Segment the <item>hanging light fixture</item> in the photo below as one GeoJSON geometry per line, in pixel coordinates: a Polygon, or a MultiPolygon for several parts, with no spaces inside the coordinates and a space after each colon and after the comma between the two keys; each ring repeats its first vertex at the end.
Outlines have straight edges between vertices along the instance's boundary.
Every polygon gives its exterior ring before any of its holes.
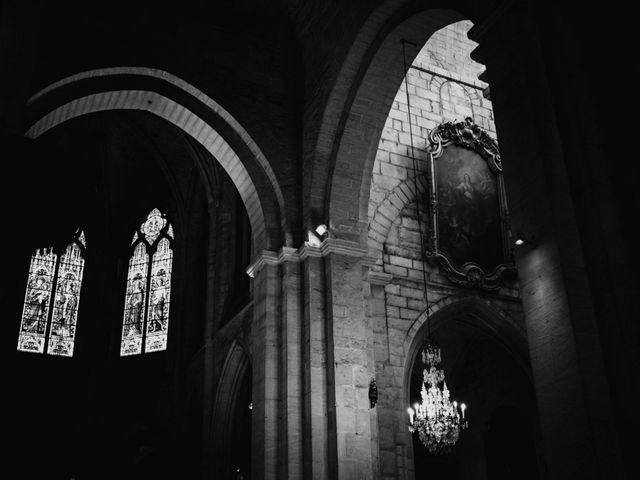
{"type": "Polygon", "coordinates": [[[450,401],[450,392],[447,387],[444,372],[440,367],[441,359],[440,348],[429,341],[423,348],[422,355],[422,362],[424,366],[421,393],[421,402],[414,404],[414,408],[409,407],[408,411],[410,419],[409,432],[417,432],[421,441],[431,453],[445,453],[450,451],[452,446],[458,441],[461,430],[467,427],[465,416],[466,405],[463,403],[459,404],[455,401],[450,401]]]}
{"type": "MultiPolygon", "coordinates": [[[[423,367],[423,373],[421,393],[421,401],[408,408],[409,420],[409,431],[413,433],[417,432],[421,441],[431,453],[439,454],[449,452],[459,439],[461,431],[468,426],[465,416],[466,404],[450,400],[450,393],[446,384],[444,371],[441,367],[441,350],[432,340],[430,335],[429,308],[426,272],[426,261],[425,266],[422,270],[423,276],[426,313],[427,338],[421,353],[423,367]]],[[[418,197],[417,169],[413,141],[410,100],[407,79],[408,72],[406,64],[405,43],[412,43],[402,40],[405,89],[407,104],[411,145],[411,154],[413,162],[413,174],[416,202],[418,197]]],[[[419,211],[417,217],[421,247],[421,253],[424,259],[425,249],[419,211]]]]}

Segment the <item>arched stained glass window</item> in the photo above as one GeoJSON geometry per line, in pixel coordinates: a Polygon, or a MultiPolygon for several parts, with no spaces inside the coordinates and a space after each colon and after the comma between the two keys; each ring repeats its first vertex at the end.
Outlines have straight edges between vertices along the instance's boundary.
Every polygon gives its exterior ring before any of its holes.
{"type": "Polygon", "coordinates": [[[171,286],[173,229],[159,209],[154,209],[147,217],[133,237],[132,245],[133,253],[129,262],[124,310],[120,355],[125,356],[156,351],[166,350],[171,286]]]}
{"type": "Polygon", "coordinates": [[[73,354],[81,287],[84,268],[84,255],[86,243],[83,231],[77,230],[73,240],[60,257],[50,249],[40,249],[32,256],[26,291],[17,349],[21,351],[43,353],[48,341],[47,354],[71,357],[73,354]]]}

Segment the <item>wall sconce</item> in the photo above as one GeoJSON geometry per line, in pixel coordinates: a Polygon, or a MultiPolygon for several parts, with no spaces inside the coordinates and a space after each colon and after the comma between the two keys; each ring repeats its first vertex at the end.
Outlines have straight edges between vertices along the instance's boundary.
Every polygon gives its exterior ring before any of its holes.
{"type": "Polygon", "coordinates": [[[537,238],[533,235],[528,235],[530,236],[524,234],[519,230],[515,236],[514,245],[515,247],[532,246],[537,246],[537,238]]]}
{"type": "Polygon", "coordinates": [[[374,377],[374,379],[372,379],[369,385],[369,393],[370,407],[373,408],[375,407],[378,399],[378,394],[376,382],[374,377]]]}
{"type": "Polygon", "coordinates": [[[325,224],[320,224],[313,230],[308,230],[308,242],[311,246],[318,247],[320,246],[323,240],[327,237],[328,233],[328,229],[325,224]]]}

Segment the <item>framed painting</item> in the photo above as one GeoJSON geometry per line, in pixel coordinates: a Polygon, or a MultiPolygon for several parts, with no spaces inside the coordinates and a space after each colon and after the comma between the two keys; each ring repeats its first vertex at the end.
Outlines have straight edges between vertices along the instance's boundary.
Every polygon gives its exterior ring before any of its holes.
{"type": "Polygon", "coordinates": [[[455,284],[492,290],[499,288],[503,276],[514,272],[508,224],[508,217],[500,157],[497,143],[468,117],[464,122],[448,122],[440,125],[431,132],[429,139],[430,213],[431,235],[427,257],[438,262],[449,279],[455,284]]]}

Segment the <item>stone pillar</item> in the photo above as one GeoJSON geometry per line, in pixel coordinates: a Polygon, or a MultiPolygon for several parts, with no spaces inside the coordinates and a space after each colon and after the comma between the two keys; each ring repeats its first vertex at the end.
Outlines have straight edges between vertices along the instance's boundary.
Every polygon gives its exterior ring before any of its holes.
{"type": "Polygon", "coordinates": [[[252,267],[254,304],[253,305],[252,344],[253,375],[252,386],[252,478],[259,480],[278,480],[282,478],[278,467],[281,462],[280,427],[281,400],[279,387],[282,375],[281,358],[282,347],[281,343],[282,321],[281,299],[282,289],[280,274],[280,267],[275,259],[262,255],[263,261],[252,267]]]}
{"type": "MultiPolygon", "coordinates": [[[[379,399],[376,409],[375,442],[377,446],[374,465],[380,478],[393,478],[402,479],[406,478],[410,471],[413,475],[413,461],[405,462],[407,444],[404,441],[411,438],[407,429],[405,437],[396,433],[403,430],[399,426],[406,417],[405,409],[398,409],[398,404],[405,404],[398,396],[405,396],[401,386],[404,380],[404,372],[402,364],[391,359],[391,350],[395,348],[390,343],[390,328],[386,312],[386,297],[385,286],[392,280],[393,275],[378,271],[369,271],[365,298],[366,306],[366,314],[369,319],[374,337],[374,352],[379,399]]],[[[404,335],[399,334],[397,339],[401,344],[404,339],[404,335]]]]}
{"type": "Polygon", "coordinates": [[[307,478],[303,470],[304,466],[305,424],[306,398],[305,381],[308,377],[307,366],[308,353],[303,354],[306,336],[303,282],[303,273],[300,254],[295,248],[283,247],[279,254],[265,251],[246,271],[254,278],[254,316],[252,329],[254,374],[253,385],[253,475],[261,479],[300,479],[307,478]]]}
{"type": "Polygon", "coordinates": [[[304,262],[304,332],[303,337],[304,355],[304,478],[311,480],[329,480],[328,447],[327,400],[327,363],[326,354],[327,346],[326,341],[327,335],[325,321],[325,286],[324,261],[321,257],[319,249],[314,249],[307,247],[304,262]]]}
{"type": "Polygon", "coordinates": [[[327,244],[325,260],[326,283],[327,361],[329,436],[329,478],[339,480],[373,478],[372,437],[370,405],[368,396],[370,380],[376,376],[372,345],[373,341],[371,326],[365,314],[363,292],[363,257],[365,252],[335,241],[327,244]]]}
{"type": "Polygon", "coordinates": [[[513,229],[537,236],[537,244],[520,250],[516,257],[526,321],[534,385],[537,397],[548,478],[622,478],[622,468],[593,304],[569,181],[572,172],[567,170],[554,105],[548,83],[545,61],[529,12],[519,4],[512,2],[487,23],[478,25],[470,32],[470,37],[481,43],[472,56],[486,65],[503,163],[505,182],[513,229]]]}
{"type": "Polygon", "coordinates": [[[298,251],[285,246],[279,254],[266,252],[247,270],[254,279],[253,288],[254,296],[252,336],[253,340],[253,475],[259,479],[370,479],[377,475],[377,418],[369,403],[369,385],[375,374],[373,331],[365,311],[363,288],[363,259],[366,252],[350,242],[328,239],[319,247],[306,244],[298,251]]]}
{"type": "Polygon", "coordinates": [[[302,302],[303,298],[301,264],[295,249],[284,246],[281,254],[282,262],[282,378],[283,415],[282,420],[282,440],[284,453],[282,478],[291,479],[303,479],[303,387],[303,372],[304,368],[302,355],[303,311],[302,302]]]}

